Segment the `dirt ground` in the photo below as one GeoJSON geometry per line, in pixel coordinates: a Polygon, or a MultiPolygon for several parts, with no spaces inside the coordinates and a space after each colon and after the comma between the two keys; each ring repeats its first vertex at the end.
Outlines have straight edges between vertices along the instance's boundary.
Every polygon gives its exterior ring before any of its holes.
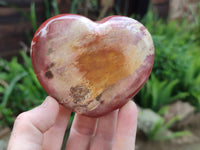
{"type": "Polygon", "coordinates": [[[134,150],[200,150],[200,126],[198,126],[198,128],[193,129],[189,129],[193,134],[193,136],[191,137],[186,137],[182,138],[174,139],[170,141],[164,141],[160,142],[156,141],[150,141],[145,138],[144,139],[144,135],[138,135],[136,141],[136,149],[134,150]]]}
{"type": "Polygon", "coordinates": [[[136,150],[200,150],[200,143],[187,144],[179,145],[170,144],[167,142],[160,142],[162,143],[156,142],[143,142],[145,143],[139,142],[141,143],[136,145],[136,150]]]}

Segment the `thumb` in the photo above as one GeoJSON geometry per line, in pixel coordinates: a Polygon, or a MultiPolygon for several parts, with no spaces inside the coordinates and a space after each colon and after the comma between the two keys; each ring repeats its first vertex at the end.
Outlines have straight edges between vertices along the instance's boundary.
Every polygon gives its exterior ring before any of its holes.
{"type": "Polygon", "coordinates": [[[32,150],[37,150],[41,149],[43,134],[46,131],[51,127],[52,127],[56,120],[59,110],[59,106],[58,102],[54,99],[52,97],[48,96],[44,102],[39,106],[29,111],[23,113],[18,116],[15,121],[13,130],[11,136],[8,146],[8,150],[23,150],[27,149],[32,150]]]}

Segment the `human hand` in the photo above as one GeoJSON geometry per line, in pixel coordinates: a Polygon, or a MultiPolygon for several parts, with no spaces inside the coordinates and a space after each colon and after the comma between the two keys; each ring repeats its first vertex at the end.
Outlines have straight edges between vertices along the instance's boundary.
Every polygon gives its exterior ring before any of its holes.
{"type": "MultiPolygon", "coordinates": [[[[121,108],[99,118],[90,118],[85,116],[79,115],[75,115],[75,117],[71,129],[69,138],[66,146],[66,150],[134,150],[137,122],[137,109],[135,103],[130,101],[121,108]]],[[[49,96],[48,96],[44,102],[39,106],[29,111],[23,113],[18,116],[14,124],[13,130],[9,141],[8,150],[60,150],[62,143],[65,131],[68,123],[71,112],[60,105],[58,103],[56,100],[49,96]]]]}

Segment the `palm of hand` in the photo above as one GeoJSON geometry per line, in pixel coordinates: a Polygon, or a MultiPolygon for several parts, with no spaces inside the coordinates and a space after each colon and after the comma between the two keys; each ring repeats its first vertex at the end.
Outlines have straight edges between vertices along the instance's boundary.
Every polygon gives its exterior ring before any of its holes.
{"type": "MultiPolygon", "coordinates": [[[[75,115],[75,117],[71,129],[69,138],[66,146],[66,150],[134,150],[136,129],[137,123],[137,109],[134,103],[131,101],[124,106],[120,109],[112,112],[105,116],[98,118],[90,118],[85,116],[79,115],[75,115]]],[[[16,119],[14,127],[11,138],[9,143],[8,150],[24,150],[28,149],[32,150],[60,150],[62,143],[63,138],[71,112],[60,105],[51,97],[47,97],[44,103],[38,107],[30,111],[23,113],[16,119]]]]}

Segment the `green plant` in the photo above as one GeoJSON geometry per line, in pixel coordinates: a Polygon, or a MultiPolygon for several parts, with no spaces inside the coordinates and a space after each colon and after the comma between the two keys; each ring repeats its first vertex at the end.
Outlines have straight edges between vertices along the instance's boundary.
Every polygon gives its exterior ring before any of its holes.
{"type": "Polygon", "coordinates": [[[193,21],[194,19],[193,24],[194,27],[193,30],[194,28],[193,33],[193,37],[194,37],[196,42],[199,44],[200,44],[200,1],[198,4],[198,13],[194,13],[196,12],[191,8],[193,7],[189,7],[189,11],[190,11],[193,17],[193,21]]]}
{"type": "Polygon", "coordinates": [[[193,135],[188,131],[174,131],[170,129],[172,125],[174,125],[178,120],[179,122],[179,116],[175,116],[171,118],[168,122],[166,122],[164,117],[161,117],[168,112],[169,108],[168,106],[164,106],[157,112],[155,112],[150,109],[146,109],[139,107],[138,108],[138,123],[137,121],[138,129],[141,130],[146,135],[149,140],[159,141],[166,140],[170,140],[174,138],[178,138],[179,137],[193,135]]]}
{"type": "Polygon", "coordinates": [[[171,120],[166,123],[165,122],[163,118],[160,118],[154,125],[152,129],[147,132],[147,135],[148,139],[158,141],[167,140],[171,140],[171,139],[180,137],[185,136],[190,136],[192,135],[191,132],[187,131],[182,131],[170,132],[169,129],[175,122],[179,120],[180,119],[176,116],[171,119],[171,120]]]}
{"type": "Polygon", "coordinates": [[[200,59],[199,46],[199,42],[197,38],[199,27],[198,19],[196,17],[195,25],[191,22],[188,26],[188,21],[184,20],[180,22],[176,21],[176,20],[168,22],[158,19],[150,10],[142,21],[147,28],[153,36],[155,47],[155,60],[152,72],[156,78],[151,79],[139,94],[139,103],[141,106],[157,109],[166,104],[171,102],[171,96],[178,95],[180,96],[179,99],[189,102],[195,106],[198,111],[200,108],[199,104],[200,90],[199,78],[200,74],[199,69],[200,71],[199,57],[200,59]],[[160,90],[158,93],[165,91],[166,87],[174,87],[171,91],[170,97],[165,97],[164,100],[156,98],[156,97],[152,88],[156,89],[157,86],[162,87],[164,91],[160,90]],[[160,104],[155,104],[158,100],[160,104]]]}
{"type": "MultiPolygon", "coordinates": [[[[35,3],[31,3],[30,8],[30,18],[29,19],[33,27],[33,28],[34,33],[37,29],[38,28],[36,14],[35,7],[35,3]]],[[[27,14],[27,16],[28,16],[28,15],[27,14]]]]}
{"type": "Polygon", "coordinates": [[[68,124],[66,129],[65,132],[63,139],[61,150],[65,150],[66,148],[67,141],[69,137],[70,133],[70,129],[73,121],[74,119],[75,114],[73,111],[70,116],[68,124]]]}
{"type": "Polygon", "coordinates": [[[156,111],[160,109],[163,106],[170,103],[175,100],[179,99],[184,98],[189,94],[185,92],[179,92],[174,94],[174,90],[179,82],[179,80],[178,79],[170,81],[170,83],[168,80],[160,81],[152,72],[151,77],[146,83],[145,86],[141,89],[140,96],[140,102],[139,102],[142,107],[148,107],[156,111]]]}
{"type": "Polygon", "coordinates": [[[60,14],[59,11],[58,5],[56,0],[52,0],[52,3],[51,4],[54,11],[54,14],[52,15],[56,15],[60,14]]]}
{"type": "Polygon", "coordinates": [[[57,15],[59,14],[59,10],[58,5],[56,0],[46,0],[44,1],[45,7],[45,11],[46,19],[48,19],[53,16],[56,15],[57,15]]]}
{"type": "Polygon", "coordinates": [[[24,63],[22,64],[19,63],[17,57],[13,57],[11,61],[9,62],[1,58],[0,61],[0,81],[5,84],[0,84],[0,113],[3,117],[3,118],[0,122],[0,124],[12,125],[14,118],[15,117],[20,113],[24,111],[26,111],[40,104],[42,101],[47,95],[45,91],[43,89],[35,76],[32,66],[30,58],[22,51],[20,51],[24,63]]]}
{"type": "Polygon", "coordinates": [[[70,13],[75,14],[77,13],[77,11],[76,7],[79,2],[78,0],[73,0],[70,8],[70,13]]]}
{"type": "Polygon", "coordinates": [[[1,104],[2,107],[6,107],[8,102],[9,96],[10,96],[12,91],[13,91],[14,87],[18,81],[19,81],[28,74],[25,72],[23,72],[17,75],[17,76],[13,78],[8,87],[5,89],[3,97],[1,104]]]}

